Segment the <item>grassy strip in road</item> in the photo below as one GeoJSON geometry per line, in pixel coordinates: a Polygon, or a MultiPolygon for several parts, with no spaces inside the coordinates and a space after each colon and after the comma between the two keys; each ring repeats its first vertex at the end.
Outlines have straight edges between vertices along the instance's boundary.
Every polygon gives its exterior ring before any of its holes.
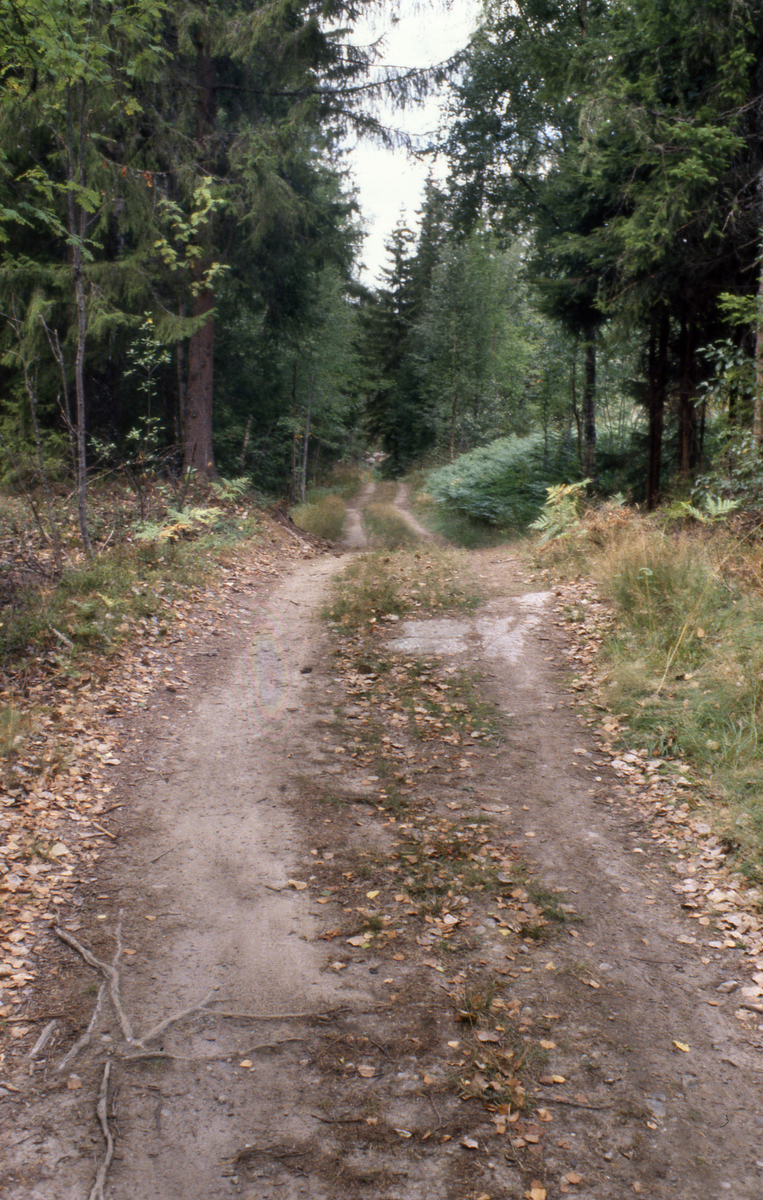
{"type": "Polygon", "coordinates": [[[329,619],[343,632],[365,630],[383,618],[470,611],[478,604],[479,598],[473,589],[465,587],[460,578],[464,560],[452,552],[424,546],[414,550],[399,550],[393,554],[377,551],[357,556],[349,565],[334,596],[328,611],[329,619]]]}

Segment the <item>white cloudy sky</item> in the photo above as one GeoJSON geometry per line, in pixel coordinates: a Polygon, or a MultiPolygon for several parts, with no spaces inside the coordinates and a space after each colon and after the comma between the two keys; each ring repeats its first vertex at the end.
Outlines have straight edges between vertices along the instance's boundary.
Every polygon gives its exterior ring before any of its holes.
{"type": "MultiPolygon", "coordinates": [[[[389,151],[362,141],[354,146],[350,155],[351,169],[358,191],[367,232],[363,255],[365,282],[372,283],[377,280],[385,258],[384,245],[403,211],[410,228],[415,218],[415,210],[419,207],[425,181],[432,164],[430,160],[422,161],[408,155],[405,150],[389,151]]],[[[384,35],[383,62],[400,67],[428,67],[444,61],[465,45],[475,25],[480,6],[478,0],[451,0],[447,6],[440,0],[419,3],[415,0],[402,0],[397,10],[400,19],[393,21],[391,6],[386,6],[376,21],[356,28],[354,40],[360,43],[371,42],[384,35]]],[[[410,136],[423,138],[439,126],[441,100],[431,96],[423,106],[412,106],[402,111],[386,109],[379,113],[384,125],[405,130],[410,136]]]]}

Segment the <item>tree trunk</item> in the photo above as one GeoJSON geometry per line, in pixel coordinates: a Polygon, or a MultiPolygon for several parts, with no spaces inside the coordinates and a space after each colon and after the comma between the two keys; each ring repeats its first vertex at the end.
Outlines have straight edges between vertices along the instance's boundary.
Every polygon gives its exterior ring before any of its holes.
{"type": "Polygon", "coordinates": [[[291,472],[289,495],[290,501],[293,505],[296,501],[297,489],[297,447],[298,443],[297,424],[297,367],[296,362],[293,367],[292,382],[292,439],[291,472]]]}
{"type": "MultiPolygon", "coordinates": [[[[184,435],[184,429],[186,398],[186,349],[183,340],[178,340],[176,351],[177,389],[177,406],[172,424],[175,428],[175,440],[176,446],[184,446],[185,442],[184,435]]],[[[186,315],[186,304],[183,300],[179,307],[179,315],[182,320],[186,315]]]]}
{"type": "Polygon", "coordinates": [[[183,424],[184,450],[184,468],[194,468],[209,479],[217,475],[214,459],[212,432],[214,344],[214,293],[205,288],[194,300],[192,311],[193,317],[208,314],[205,323],[189,338],[188,353],[188,376],[183,424]]]}
{"type": "Polygon", "coordinates": [[[577,401],[577,387],[576,383],[577,375],[577,347],[576,345],[572,362],[571,383],[571,397],[572,415],[574,419],[576,428],[577,454],[581,472],[584,472],[584,463],[581,419],[577,401]]]}
{"type": "Polygon", "coordinates": [[[455,447],[457,408],[456,369],[456,331],[454,326],[453,333],[452,358],[451,367],[451,387],[452,391],[451,406],[451,419],[450,442],[450,461],[453,462],[455,458],[455,447]]]}
{"type": "MultiPolygon", "coordinates": [[[[759,266],[758,304],[756,318],[755,364],[756,380],[753,421],[753,434],[755,445],[760,449],[763,442],[763,254],[759,266]]],[[[760,174],[759,187],[763,193],[763,173],[760,174]]],[[[763,241],[763,225],[761,231],[761,241],[763,241]]]]}
{"type": "Polygon", "coordinates": [[[668,346],[670,328],[669,315],[663,311],[658,329],[656,319],[653,319],[650,336],[648,373],[649,377],[648,408],[648,442],[646,504],[648,510],[652,511],[659,504],[661,485],[661,461],[667,376],[668,346]]]}
{"type": "Polygon", "coordinates": [[[679,431],[678,454],[678,464],[680,472],[687,480],[695,468],[697,460],[697,418],[695,400],[695,350],[696,328],[693,322],[682,321],[681,336],[681,373],[678,400],[678,425],[679,431]]]}
{"type": "MultiPolygon", "coordinates": [[[[87,214],[85,209],[75,202],[73,187],[69,186],[67,197],[68,231],[71,239],[70,258],[74,288],[77,334],[75,365],[75,443],[76,447],[75,470],[79,530],[83,549],[88,558],[92,557],[92,548],[87,523],[87,481],[84,364],[87,333],[87,314],[82,269],[82,247],[87,230],[87,214]]],[[[71,88],[67,90],[67,162],[69,183],[84,189],[85,118],[87,98],[84,82],[80,82],[74,95],[71,88]],[[75,143],[73,104],[76,96],[78,127],[75,143]]]]}
{"type": "Polygon", "coordinates": [[[302,459],[300,489],[301,502],[305,504],[306,494],[306,485],[310,434],[312,402],[313,398],[313,380],[311,375],[308,390],[308,404],[306,416],[302,459]]]}
{"type": "Polygon", "coordinates": [[[584,441],[584,468],[586,476],[596,485],[598,484],[596,459],[596,429],[595,408],[596,386],[596,359],[595,330],[591,328],[586,332],[585,349],[585,363],[582,414],[584,441]]]}

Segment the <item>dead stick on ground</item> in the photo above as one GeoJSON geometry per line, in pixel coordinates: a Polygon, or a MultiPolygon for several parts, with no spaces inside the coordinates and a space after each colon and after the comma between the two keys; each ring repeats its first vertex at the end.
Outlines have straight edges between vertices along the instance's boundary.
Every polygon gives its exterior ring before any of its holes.
{"type": "Polygon", "coordinates": [[[106,1145],[106,1153],[97,1173],[94,1184],[89,1196],[89,1200],[105,1200],[103,1189],[114,1152],[114,1144],[108,1121],[108,1087],[111,1063],[108,1059],[105,1065],[100,1088],[96,1111],[106,1145]]]}

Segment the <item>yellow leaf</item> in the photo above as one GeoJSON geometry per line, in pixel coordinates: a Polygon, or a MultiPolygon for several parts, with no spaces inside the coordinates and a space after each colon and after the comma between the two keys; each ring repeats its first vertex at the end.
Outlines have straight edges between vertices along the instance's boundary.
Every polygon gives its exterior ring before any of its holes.
{"type": "Polygon", "coordinates": [[[252,1060],[248,1059],[244,1059],[240,1061],[239,1066],[242,1068],[252,1068],[253,1064],[252,1060]]]}
{"type": "Polygon", "coordinates": [[[676,1040],[672,1043],[681,1051],[686,1053],[690,1052],[690,1046],[687,1044],[676,1040]]]}
{"type": "Polygon", "coordinates": [[[537,1181],[533,1181],[530,1189],[524,1193],[525,1200],[546,1200],[547,1192],[545,1187],[537,1181]]]}
{"type": "Polygon", "coordinates": [[[366,893],[366,897],[371,900],[375,899],[379,894],[379,890],[374,890],[366,893]]]}

